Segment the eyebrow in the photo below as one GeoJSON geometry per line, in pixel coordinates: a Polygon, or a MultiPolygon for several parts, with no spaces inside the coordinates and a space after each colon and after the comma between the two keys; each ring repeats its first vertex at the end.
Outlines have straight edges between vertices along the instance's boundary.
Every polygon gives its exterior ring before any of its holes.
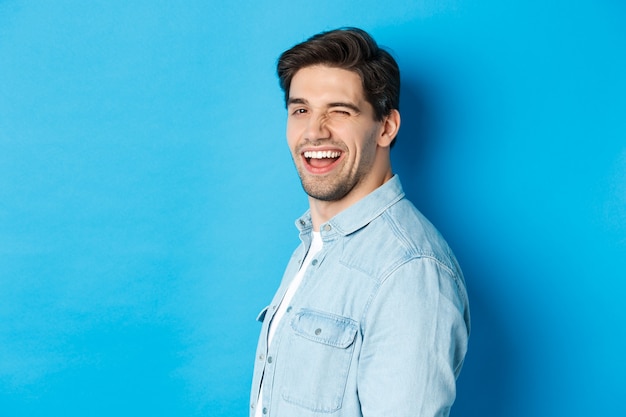
{"type": "MultiPolygon", "coordinates": [[[[352,110],[357,113],[361,113],[361,109],[357,106],[355,104],[343,102],[331,102],[326,105],[327,108],[340,107],[344,107],[352,110]]],[[[287,102],[287,106],[295,104],[302,104],[307,105],[309,104],[307,100],[302,98],[289,98],[287,102]]]]}
{"type": "Polygon", "coordinates": [[[297,98],[289,98],[287,102],[287,106],[294,104],[308,104],[308,103],[305,99],[297,98]]]}

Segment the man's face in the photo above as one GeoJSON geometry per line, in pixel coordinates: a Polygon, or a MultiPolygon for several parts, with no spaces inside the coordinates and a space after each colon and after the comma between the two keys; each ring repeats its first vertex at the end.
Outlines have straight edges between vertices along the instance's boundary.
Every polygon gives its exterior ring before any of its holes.
{"type": "Polygon", "coordinates": [[[351,71],[319,65],[304,68],[297,71],[291,82],[288,103],[287,138],[294,162],[306,193],[317,200],[328,201],[339,201],[351,194],[365,194],[371,191],[361,192],[375,163],[377,147],[377,140],[383,129],[383,123],[375,121],[373,107],[366,101],[360,76],[351,71]]]}

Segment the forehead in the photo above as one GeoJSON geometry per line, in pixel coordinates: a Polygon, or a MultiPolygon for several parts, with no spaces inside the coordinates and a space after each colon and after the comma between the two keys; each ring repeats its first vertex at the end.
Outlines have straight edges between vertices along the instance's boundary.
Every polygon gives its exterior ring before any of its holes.
{"type": "Polygon", "coordinates": [[[317,98],[321,100],[325,99],[333,101],[340,99],[344,100],[348,99],[356,103],[364,101],[364,92],[360,76],[355,72],[339,68],[331,67],[323,65],[316,65],[314,66],[304,67],[296,72],[292,79],[289,92],[289,98],[307,98],[305,99],[317,98]]]}

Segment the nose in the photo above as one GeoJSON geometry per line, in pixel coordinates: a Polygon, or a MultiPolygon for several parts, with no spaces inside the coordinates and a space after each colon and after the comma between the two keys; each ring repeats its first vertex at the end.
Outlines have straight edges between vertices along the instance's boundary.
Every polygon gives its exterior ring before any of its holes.
{"type": "Polygon", "coordinates": [[[330,136],[330,131],[328,128],[326,118],[323,114],[319,115],[313,115],[308,119],[305,131],[305,138],[312,141],[322,139],[328,139],[330,136]]]}

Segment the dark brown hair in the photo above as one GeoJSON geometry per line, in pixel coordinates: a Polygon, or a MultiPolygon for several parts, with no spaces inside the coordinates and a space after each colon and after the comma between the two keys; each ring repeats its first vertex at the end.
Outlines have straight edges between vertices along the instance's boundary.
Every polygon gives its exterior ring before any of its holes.
{"type": "Polygon", "coordinates": [[[399,109],[400,77],[398,65],[390,53],[379,47],[375,40],[366,32],[358,28],[348,27],[320,33],[284,52],[278,60],[277,69],[280,84],[285,96],[285,104],[288,100],[290,85],[293,77],[297,71],[303,68],[320,64],[352,71],[358,74],[361,78],[366,100],[373,106],[375,119],[379,122],[394,109],[399,109]]]}

